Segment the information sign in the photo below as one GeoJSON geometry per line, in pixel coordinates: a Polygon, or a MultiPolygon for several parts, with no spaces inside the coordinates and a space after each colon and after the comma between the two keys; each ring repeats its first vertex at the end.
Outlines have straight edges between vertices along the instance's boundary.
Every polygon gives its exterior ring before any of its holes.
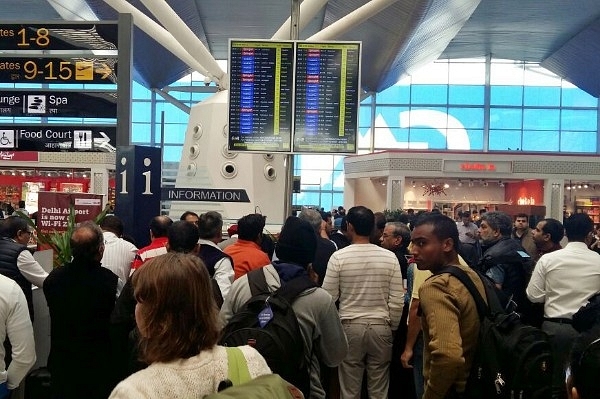
{"type": "Polygon", "coordinates": [[[115,92],[88,92],[24,90],[22,91],[0,91],[0,116],[9,116],[13,117],[28,116],[72,117],[89,118],[117,118],[117,98],[115,92]]]}
{"type": "Polygon", "coordinates": [[[229,100],[229,135],[228,150],[266,152],[291,152],[294,42],[288,41],[272,41],[230,40],[229,72],[230,79],[229,100]]]}
{"type": "Polygon", "coordinates": [[[0,125],[0,151],[15,150],[57,152],[63,151],[82,152],[116,152],[116,126],[63,125],[23,125],[15,124],[13,125],[0,125]]]}
{"type": "Polygon", "coordinates": [[[358,129],[358,109],[360,101],[360,62],[361,54],[359,42],[326,42],[322,43],[298,42],[296,52],[296,69],[295,86],[293,152],[329,153],[355,153],[358,129]]]}
{"type": "Polygon", "coordinates": [[[89,22],[81,23],[53,23],[33,22],[35,23],[7,24],[0,24],[0,50],[116,50],[118,41],[118,25],[114,23],[89,22]]]}
{"type": "Polygon", "coordinates": [[[116,59],[106,58],[97,58],[91,59],[79,58],[54,58],[18,57],[13,58],[0,58],[0,82],[5,83],[39,83],[86,84],[93,83],[116,84],[116,59]]]}

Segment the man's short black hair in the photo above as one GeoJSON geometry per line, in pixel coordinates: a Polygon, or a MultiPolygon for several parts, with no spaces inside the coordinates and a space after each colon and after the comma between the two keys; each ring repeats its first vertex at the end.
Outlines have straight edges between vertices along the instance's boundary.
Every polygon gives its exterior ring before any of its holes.
{"type": "Polygon", "coordinates": [[[347,213],[346,219],[347,223],[352,225],[356,234],[365,237],[369,237],[371,234],[375,225],[375,217],[373,212],[369,209],[363,206],[356,206],[349,209],[347,213]]]}
{"type": "Polygon", "coordinates": [[[15,239],[19,231],[28,231],[29,227],[26,220],[19,216],[10,216],[0,222],[0,236],[15,239]]]}
{"type": "Polygon", "coordinates": [[[152,233],[154,237],[166,237],[169,227],[174,223],[168,216],[162,215],[161,216],[157,216],[152,219],[149,226],[152,233]]]}
{"type": "Polygon", "coordinates": [[[198,228],[195,224],[185,221],[180,220],[173,223],[168,229],[167,235],[169,244],[169,250],[173,252],[186,253],[192,252],[197,245],[199,237],[198,228]]]}
{"type": "Polygon", "coordinates": [[[210,211],[200,215],[198,221],[198,226],[199,234],[200,238],[205,239],[211,239],[222,234],[223,220],[221,214],[215,211],[210,211]]]}
{"type": "Polygon", "coordinates": [[[120,237],[123,235],[124,227],[122,222],[120,218],[116,216],[112,215],[107,215],[100,223],[100,227],[102,230],[111,232],[120,237]]]}
{"type": "Polygon", "coordinates": [[[453,248],[458,253],[460,244],[458,231],[456,222],[450,218],[440,213],[434,212],[426,212],[417,217],[416,221],[414,223],[414,228],[423,225],[429,225],[433,226],[432,234],[437,237],[440,242],[450,237],[453,241],[453,248]]]}
{"type": "Polygon", "coordinates": [[[564,236],[564,227],[562,223],[555,219],[551,218],[541,219],[541,222],[545,222],[542,228],[542,232],[545,234],[549,234],[552,242],[556,244],[560,243],[564,236]]]}
{"type": "Polygon", "coordinates": [[[237,223],[238,227],[238,238],[244,240],[251,241],[255,241],[263,231],[265,225],[266,217],[260,214],[249,214],[239,219],[237,223]]]}
{"type": "Polygon", "coordinates": [[[584,242],[587,237],[594,229],[594,225],[592,219],[585,213],[577,213],[572,215],[566,219],[564,225],[567,237],[569,241],[575,241],[584,242]]]}
{"type": "Polygon", "coordinates": [[[181,215],[180,220],[186,220],[187,216],[195,216],[197,218],[200,216],[196,213],[192,211],[186,211],[181,215]]]}
{"type": "Polygon", "coordinates": [[[527,214],[523,213],[519,213],[515,215],[515,221],[518,218],[525,218],[527,222],[529,220],[529,216],[527,214]]]}

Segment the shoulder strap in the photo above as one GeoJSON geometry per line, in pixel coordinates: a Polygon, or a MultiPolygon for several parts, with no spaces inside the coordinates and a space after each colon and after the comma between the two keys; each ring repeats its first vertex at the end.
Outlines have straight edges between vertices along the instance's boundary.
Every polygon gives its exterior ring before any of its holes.
{"type": "Polygon", "coordinates": [[[280,296],[286,300],[290,304],[294,301],[297,296],[304,291],[309,288],[318,286],[306,275],[301,275],[290,280],[283,284],[275,293],[276,295],[280,296]]]}
{"type": "Polygon", "coordinates": [[[448,266],[435,273],[438,274],[447,273],[457,278],[468,290],[475,301],[478,313],[481,319],[487,314],[489,313],[488,307],[486,303],[470,277],[461,269],[455,266],[448,266]]]}
{"type": "Polygon", "coordinates": [[[234,385],[238,385],[245,382],[251,380],[249,371],[246,360],[242,351],[237,347],[226,347],[227,356],[228,360],[228,378],[234,385]]]}
{"type": "Polygon", "coordinates": [[[270,293],[269,287],[267,283],[263,268],[259,269],[253,270],[247,273],[248,282],[251,292],[252,297],[253,297],[262,293],[270,293]]]}

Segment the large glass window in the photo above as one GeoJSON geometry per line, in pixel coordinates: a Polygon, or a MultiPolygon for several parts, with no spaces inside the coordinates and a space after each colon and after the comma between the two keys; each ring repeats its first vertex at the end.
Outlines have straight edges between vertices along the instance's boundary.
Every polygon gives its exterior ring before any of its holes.
{"type": "MultiPolygon", "coordinates": [[[[360,105],[358,148],[358,154],[390,149],[416,149],[490,151],[597,153],[598,117],[599,100],[537,65],[518,61],[494,59],[486,66],[486,59],[436,60],[405,77],[387,89],[364,98],[360,105]],[[485,104],[486,74],[490,74],[489,103],[485,104]]],[[[165,148],[162,158],[176,165],[180,160],[189,115],[134,81],[132,110],[133,122],[132,141],[136,144],[160,145],[162,132],[165,148]],[[160,121],[163,110],[165,116],[164,133],[160,121]]],[[[295,155],[294,174],[302,177],[300,193],[293,194],[293,204],[319,206],[328,210],[343,203],[344,178],[343,165],[344,156],[320,155],[295,155]]],[[[212,93],[172,90],[168,93],[189,107],[209,97],[212,93]]],[[[170,87],[204,87],[203,76],[193,73],[174,83],[170,87]]],[[[0,118],[4,123],[13,122],[13,118],[0,118]]],[[[21,120],[39,122],[40,118],[28,118],[21,120]]],[[[41,85],[28,85],[37,88],[41,85]]]]}

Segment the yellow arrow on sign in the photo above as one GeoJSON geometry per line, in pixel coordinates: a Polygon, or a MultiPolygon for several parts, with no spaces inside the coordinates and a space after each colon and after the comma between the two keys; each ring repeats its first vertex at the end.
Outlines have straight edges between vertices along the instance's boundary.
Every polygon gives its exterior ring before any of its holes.
{"type": "Polygon", "coordinates": [[[98,73],[102,74],[102,75],[101,79],[105,79],[112,73],[112,69],[107,65],[105,63],[101,63],[101,66],[94,69],[95,72],[98,73]]]}

